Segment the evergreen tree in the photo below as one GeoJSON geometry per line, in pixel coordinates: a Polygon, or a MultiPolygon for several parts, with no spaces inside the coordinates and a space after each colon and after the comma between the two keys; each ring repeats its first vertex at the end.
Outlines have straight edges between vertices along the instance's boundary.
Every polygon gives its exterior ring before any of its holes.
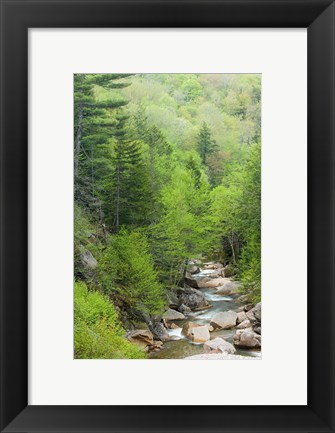
{"type": "Polygon", "coordinates": [[[100,158],[98,162],[99,166],[100,187],[99,194],[102,200],[106,223],[117,233],[122,225],[129,225],[133,226],[140,225],[146,220],[147,210],[150,205],[150,201],[148,198],[148,176],[143,155],[143,147],[140,141],[130,139],[127,124],[128,117],[120,109],[116,116],[117,124],[114,130],[114,137],[112,141],[104,146],[106,152],[104,157],[100,158]]]}
{"type": "Polygon", "coordinates": [[[206,165],[208,156],[216,152],[218,147],[215,141],[212,137],[211,131],[210,130],[206,122],[203,122],[202,128],[201,129],[198,135],[198,139],[197,141],[199,154],[200,154],[203,164],[206,165]]]}
{"type": "Polygon", "coordinates": [[[74,134],[75,138],[74,149],[74,165],[75,193],[77,200],[86,205],[91,205],[96,203],[94,180],[94,159],[96,155],[97,146],[106,142],[112,136],[116,122],[112,115],[112,111],[119,107],[126,105],[127,101],[123,98],[111,98],[110,89],[118,89],[127,87],[130,83],[117,81],[129,75],[121,74],[75,74],[74,79],[74,134]],[[108,93],[108,97],[103,100],[98,100],[94,93],[98,86],[108,93]]]}

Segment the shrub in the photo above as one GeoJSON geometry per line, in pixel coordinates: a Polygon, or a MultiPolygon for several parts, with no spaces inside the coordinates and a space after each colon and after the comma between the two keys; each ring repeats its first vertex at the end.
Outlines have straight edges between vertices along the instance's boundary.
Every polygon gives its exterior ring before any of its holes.
{"type": "Polygon", "coordinates": [[[74,354],[75,358],[84,359],[122,359],[127,358],[132,359],[145,358],[146,354],[139,348],[125,339],[124,334],[125,333],[118,319],[118,316],[114,306],[107,297],[96,291],[88,291],[87,286],[82,282],[75,282],[74,287],[74,354]]]}
{"type": "Polygon", "coordinates": [[[153,262],[146,237],[141,233],[137,231],[129,232],[123,228],[117,235],[111,236],[110,243],[105,251],[101,264],[101,271],[106,275],[110,275],[113,287],[117,286],[117,290],[137,312],[143,315],[152,315],[161,313],[164,308],[164,298],[162,285],[159,283],[157,273],[154,268],[153,262]]]}

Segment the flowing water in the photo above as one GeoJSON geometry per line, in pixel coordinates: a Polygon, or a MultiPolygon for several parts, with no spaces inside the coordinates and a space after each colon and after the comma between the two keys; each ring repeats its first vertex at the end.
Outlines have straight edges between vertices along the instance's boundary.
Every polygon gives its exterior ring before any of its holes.
{"type": "MultiPolygon", "coordinates": [[[[199,289],[205,296],[211,307],[200,311],[190,313],[186,320],[179,320],[174,322],[181,328],[168,330],[170,336],[170,340],[164,342],[164,348],[159,352],[154,352],[149,356],[153,359],[181,359],[190,356],[204,353],[203,343],[194,343],[181,333],[184,323],[190,321],[197,323],[201,325],[209,324],[211,319],[216,313],[230,310],[236,311],[242,304],[235,301],[237,295],[226,296],[218,295],[215,288],[204,288],[199,289]]],[[[211,332],[211,339],[220,337],[233,344],[233,338],[237,329],[230,329],[226,330],[219,330],[211,332]]],[[[235,355],[250,356],[260,356],[260,351],[254,350],[245,350],[237,348],[235,355]]],[[[199,273],[191,277],[196,279],[200,279],[217,271],[211,270],[203,270],[199,273]]]]}

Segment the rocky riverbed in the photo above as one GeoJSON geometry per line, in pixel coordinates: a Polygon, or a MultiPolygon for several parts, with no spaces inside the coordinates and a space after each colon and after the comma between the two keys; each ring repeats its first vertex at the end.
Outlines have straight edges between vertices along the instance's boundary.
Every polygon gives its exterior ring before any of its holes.
{"type": "Polygon", "coordinates": [[[136,330],[129,333],[128,338],[146,349],[151,359],[240,359],[261,358],[261,304],[254,305],[246,303],[245,297],[239,293],[240,283],[232,280],[229,266],[225,268],[220,263],[210,262],[201,264],[198,260],[189,262],[188,271],[185,276],[185,287],[176,289],[171,296],[169,309],[164,313],[158,326],[159,330],[159,338],[148,330],[136,330]]]}

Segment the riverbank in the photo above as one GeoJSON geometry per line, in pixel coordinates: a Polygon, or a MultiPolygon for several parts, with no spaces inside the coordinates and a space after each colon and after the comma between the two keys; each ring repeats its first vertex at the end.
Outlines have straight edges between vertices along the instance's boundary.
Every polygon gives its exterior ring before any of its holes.
{"type": "Polygon", "coordinates": [[[164,332],[160,341],[154,339],[150,331],[146,331],[141,343],[146,345],[150,359],[240,359],[244,360],[252,358],[261,359],[261,304],[254,305],[247,303],[244,296],[239,292],[240,284],[232,279],[229,267],[225,268],[219,263],[211,262],[190,261],[188,265],[188,271],[185,276],[185,283],[183,288],[176,289],[175,294],[171,298],[169,308],[163,315],[162,322],[164,332]]]}

